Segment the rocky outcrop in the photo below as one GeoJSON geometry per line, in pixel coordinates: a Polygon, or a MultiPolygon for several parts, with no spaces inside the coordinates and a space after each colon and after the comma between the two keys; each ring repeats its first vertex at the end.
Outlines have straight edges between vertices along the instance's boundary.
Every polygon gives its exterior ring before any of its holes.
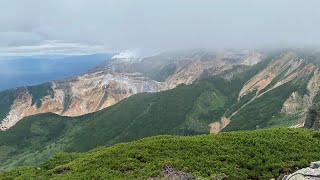
{"type": "Polygon", "coordinates": [[[299,71],[295,71],[299,68],[303,61],[302,59],[299,59],[299,57],[296,53],[290,52],[289,53],[285,53],[280,56],[281,57],[276,57],[267,67],[244,84],[239,94],[239,98],[255,90],[258,95],[261,90],[262,90],[266,88],[275,78],[281,74],[282,77],[279,77],[279,82],[274,84],[274,86],[278,86],[291,80],[295,78],[299,73],[299,71]],[[284,80],[280,81],[282,78],[284,80]]]}
{"type": "Polygon", "coordinates": [[[260,53],[252,52],[252,55],[247,57],[248,58],[243,59],[241,63],[243,65],[251,66],[256,64],[260,62],[262,57],[262,55],[260,53]]]}
{"type": "Polygon", "coordinates": [[[292,114],[298,111],[304,110],[308,108],[306,107],[309,107],[311,102],[309,96],[306,95],[302,96],[297,92],[293,92],[289,98],[285,101],[281,110],[282,113],[288,114],[292,114]]]}
{"type": "Polygon", "coordinates": [[[320,130],[320,106],[318,105],[313,105],[309,107],[306,117],[304,125],[304,127],[309,129],[320,130]]]}
{"type": "Polygon", "coordinates": [[[311,79],[310,80],[307,86],[307,87],[309,94],[311,100],[315,99],[314,98],[320,90],[320,69],[318,68],[316,68],[311,79]]]}
{"type": "Polygon", "coordinates": [[[191,173],[189,173],[181,171],[176,170],[170,166],[164,166],[164,167],[161,173],[158,177],[146,178],[149,180],[159,180],[163,179],[168,180],[193,180],[195,179],[191,173]]]}
{"type": "Polygon", "coordinates": [[[319,180],[320,178],[320,161],[316,162],[312,162],[309,167],[301,169],[292,174],[283,176],[277,179],[288,180],[319,180]]]}
{"type": "Polygon", "coordinates": [[[24,117],[36,114],[50,112],[66,116],[78,116],[97,111],[110,106],[134,94],[145,92],[157,92],[166,89],[165,83],[155,81],[141,75],[141,73],[110,73],[106,74],[99,71],[98,72],[90,73],[61,81],[53,81],[51,84],[53,95],[48,95],[41,98],[41,106],[38,108],[36,104],[32,103],[33,96],[28,90],[28,88],[23,88],[11,106],[10,110],[5,119],[3,119],[0,125],[0,129],[3,130],[7,129],[11,127],[24,117]]]}
{"type": "Polygon", "coordinates": [[[220,132],[223,129],[230,123],[230,119],[225,117],[222,117],[220,121],[209,124],[210,129],[210,133],[216,134],[220,132]]]}

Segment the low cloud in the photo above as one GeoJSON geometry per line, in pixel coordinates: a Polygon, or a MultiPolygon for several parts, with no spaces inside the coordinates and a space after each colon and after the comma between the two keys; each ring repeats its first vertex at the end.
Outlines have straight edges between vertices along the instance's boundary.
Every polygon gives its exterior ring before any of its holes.
{"type": "Polygon", "coordinates": [[[140,54],[138,50],[127,50],[123,52],[120,52],[120,53],[113,56],[112,59],[126,59],[133,58],[137,58],[141,57],[141,52],[140,54]]]}
{"type": "Polygon", "coordinates": [[[226,47],[243,48],[248,48],[271,44],[307,45],[320,45],[320,28],[319,21],[320,13],[319,9],[320,1],[316,0],[265,0],[261,1],[245,0],[163,0],[159,1],[151,0],[134,1],[130,0],[64,0],[46,1],[40,0],[5,0],[1,2],[0,11],[2,15],[0,19],[0,56],[17,54],[24,55],[30,54],[61,53],[91,53],[103,51],[119,52],[128,49],[140,49],[146,52],[190,48],[222,48],[226,47]]]}
{"type": "Polygon", "coordinates": [[[13,46],[4,47],[0,48],[0,57],[3,56],[3,57],[10,56],[24,56],[45,55],[79,55],[95,53],[104,53],[108,51],[103,47],[105,46],[97,45],[91,45],[75,43],[69,43],[61,41],[45,41],[45,42],[38,44],[33,45],[13,46]]]}

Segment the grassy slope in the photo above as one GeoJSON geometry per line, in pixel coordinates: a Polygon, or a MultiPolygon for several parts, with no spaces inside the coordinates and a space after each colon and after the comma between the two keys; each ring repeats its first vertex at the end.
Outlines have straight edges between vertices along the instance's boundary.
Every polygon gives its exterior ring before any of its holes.
{"type": "Polygon", "coordinates": [[[1,169],[5,169],[13,167],[18,166],[29,164],[39,164],[44,159],[50,157],[54,153],[58,151],[64,150],[65,144],[69,143],[70,139],[65,137],[70,136],[72,131],[76,130],[76,124],[80,123],[71,118],[62,117],[57,115],[51,114],[40,114],[42,115],[31,116],[26,118],[18,123],[12,128],[6,131],[0,131],[0,155],[1,169]]]}
{"type": "Polygon", "coordinates": [[[87,121],[83,128],[76,134],[72,145],[70,146],[69,150],[76,151],[84,151],[92,148],[98,145],[110,145],[118,142],[122,142],[134,140],[144,137],[161,134],[173,134],[176,128],[182,124],[185,120],[185,114],[187,114],[192,107],[193,103],[199,96],[203,89],[199,86],[187,86],[183,85],[175,89],[158,93],[145,93],[136,95],[129,98],[112,107],[102,111],[85,116],[83,118],[87,121]]]}
{"type": "Polygon", "coordinates": [[[297,116],[292,116],[282,117],[276,120],[275,116],[276,117],[284,116],[280,112],[282,107],[284,103],[290,96],[293,92],[297,92],[302,95],[307,94],[307,84],[312,75],[312,71],[309,76],[298,78],[292,81],[278,87],[272,90],[257,98],[238,112],[231,120],[230,124],[222,131],[244,130],[260,128],[273,127],[281,126],[284,124],[291,126],[299,117],[297,116]]]}
{"type": "Polygon", "coordinates": [[[231,123],[223,130],[225,131],[240,130],[260,128],[268,127],[268,123],[272,118],[275,115],[281,110],[282,106],[285,101],[291,94],[294,90],[289,84],[285,84],[275,89],[256,99],[238,112],[232,119],[231,123]]]}
{"type": "Polygon", "coordinates": [[[303,118],[304,115],[304,111],[302,110],[300,110],[296,112],[291,114],[279,113],[272,117],[272,118],[268,123],[268,127],[276,128],[283,127],[290,127],[296,123],[298,119],[299,119],[303,118]]]}
{"type": "Polygon", "coordinates": [[[219,176],[225,176],[229,179],[269,179],[277,176],[281,173],[294,171],[296,167],[300,168],[308,165],[312,161],[320,160],[320,145],[319,132],[303,129],[263,129],[265,130],[245,131],[223,133],[216,135],[182,136],[159,136],[143,139],[133,142],[120,144],[110,147],[100,147],[85,153],[60,153],[50,159],[42,166],[40,170],[30,167],[19,168],[11,171],[0,174],[0,178],[7,179],[14,177],[19,177],[22,179],[29,177],[44,179],[52,178],[57,179],[97,179],[101,178],[106,179],[144,179],[151,177],[159,176],[162,169],[165,165],[170,165],[176,169],[191,173],[198,178],[213,178],[219,176]],[[67,170],[62,173],[62,170],[67,170]]]}

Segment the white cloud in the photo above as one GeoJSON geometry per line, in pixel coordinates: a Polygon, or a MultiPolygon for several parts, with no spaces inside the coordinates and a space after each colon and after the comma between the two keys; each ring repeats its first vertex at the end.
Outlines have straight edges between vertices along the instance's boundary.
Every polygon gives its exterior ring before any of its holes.
{"type": "Polygon", "coordinates": [[[120,52],[120,53],[113,56],[112,59],[126,59],[133,58],[137,58],[141,57],[140,53],[136,50],[127,50],[123,52],[120,52]]]}
{"type": "Polygon", "coordinates": [[[13,46],[1,47],[0,50],[0,56],[6,57],[7,56],[24,56],[45,55],[79,55],[97,53],[103,53],[110,52],[102,46],[100,45],[91,45],[76,43],[69,43],[61,41],[53,40],[55,41],[45,41],[42,43],[34,45],[13,46]]]}
{"type": "Polygon", "coordinates": [[[90,50],[97,51],[104,49],[115,51],[126,49],[141,49],[145,51],[191,48],[256,47],[260,45],[281,43],[288,44],[320,44],[320,28],[319,21],[320,13],[319,8],[320,4],[319,0],[265,0],[258,1],[248,0],[143,0],[136,1],[130,0],[11,0],[2,0],[0,9],[0,54],[29,53],[57,53],[72,52],[77,53],[90,50]],[[62,40],[56,43],[58,47],[42,47],[54,40],[62,40]],[[28,48],[24,46],[33,46],[28,48]]]}

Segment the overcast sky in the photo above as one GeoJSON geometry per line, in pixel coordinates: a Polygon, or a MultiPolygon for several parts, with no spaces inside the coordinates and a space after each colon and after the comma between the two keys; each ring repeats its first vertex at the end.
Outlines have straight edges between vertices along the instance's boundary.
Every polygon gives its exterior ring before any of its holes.
{"type": "Polygon", "coordinates": [[[128,49],[138,49],[142,51],[149,51],[173,49],[198,48],[222,48],[226,47],[245,48],[251,48],[268,45],[320,45],[320,0],[314,0],[0,0],[0,56],[46,54],[82,54],[109,51],[120,51],[128,49]]]}

